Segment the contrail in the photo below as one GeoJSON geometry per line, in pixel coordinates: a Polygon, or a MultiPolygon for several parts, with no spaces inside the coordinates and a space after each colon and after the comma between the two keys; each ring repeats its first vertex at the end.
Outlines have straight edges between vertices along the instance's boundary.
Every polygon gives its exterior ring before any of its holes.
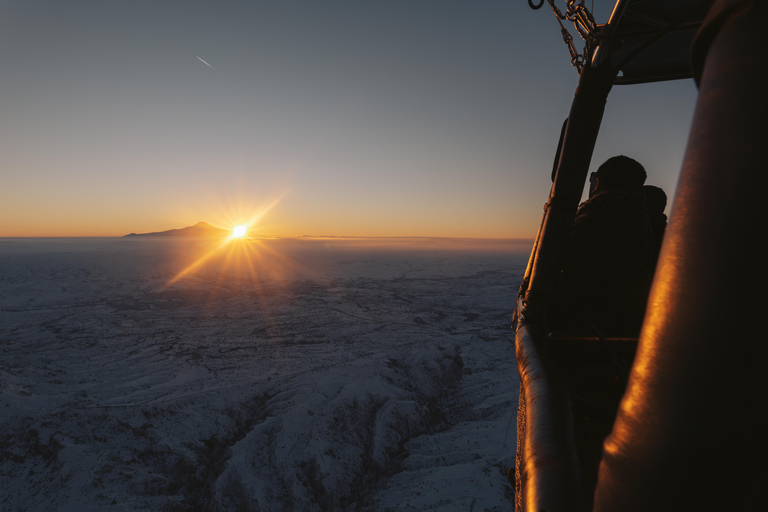
{"type": "Polygon", "coordinates": [[[216,69],[204,60],[198,56],[196,56],[199,60],[212,69],[216,69]]]}

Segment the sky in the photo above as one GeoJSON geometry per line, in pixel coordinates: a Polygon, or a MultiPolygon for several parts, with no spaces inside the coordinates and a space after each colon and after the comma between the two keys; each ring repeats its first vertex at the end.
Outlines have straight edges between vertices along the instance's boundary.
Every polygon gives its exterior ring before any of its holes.
{"type": "MultiPolygon", "coordinates": [[[[252,221],[251,233],[270,235],[533,238],[536,234],[550,187],[550,173],[562,122],[567,116],[578,80],[551,9],[531,10],[525,0],[422,0],[92,1],[3,0],[0,9],[0,236],[113,236],[178,228],[204,221],[225,228],[252,221]]],[[[697,93],[692,80],[613,88],[592,162],[592,170],[611,155],[626,154],[646,165],[648,184],[660,185],[673,198],[697,93]]],[[[607,21],[612,2],[594,1],[597,22],[607,21]]]]}

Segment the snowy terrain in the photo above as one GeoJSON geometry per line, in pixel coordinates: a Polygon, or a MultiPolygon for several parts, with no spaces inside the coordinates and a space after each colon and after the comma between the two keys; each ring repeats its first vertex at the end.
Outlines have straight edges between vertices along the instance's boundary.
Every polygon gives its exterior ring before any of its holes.
{"type": "Polygon", "coordinates": [[[224,246],[193,240],[133,239],[0,239],[0,509],[7,511],[172,511],[205,510],[240,511],[391,510],[454,511],[511,510],[514,496],[505,472],[514,465],[517,376],[510,323],[515,298],[531,242],[423,240],[318,240],[288,239],[236,241],[224,246]]]}

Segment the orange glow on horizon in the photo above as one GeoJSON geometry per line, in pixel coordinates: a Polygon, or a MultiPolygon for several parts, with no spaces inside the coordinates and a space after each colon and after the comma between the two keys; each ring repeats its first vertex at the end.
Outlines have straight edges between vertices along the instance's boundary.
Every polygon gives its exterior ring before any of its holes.
{"type": "Polygon", "coordinates": [[[5,237],[122,237],[131,233],[149,233],[189,227],[201,221],[226,230],[225,236],[232,236],[234,227],[244,225],[248,228],[244,237],[286,237],[393,238],[421,237],[426,238],[532,238],[536,231],[528,232],[522,229],[487,223],[472,225],[453,222],[448,224],[444,215],[438,221],[426,214],[422,217],[416,214],[399,212],[395,209],[388,215],[370,215],[347,210],[341,214],[332,208],[308,208],[304,202],[294,200],[286,202],[289,192],[283,191],[269,197],[259,198],[256,192],[242,196],[199,195],[182,200],[168,202],[161,208],[137,210],[132,203],[129,207],[98,211],[65,209],[52,217],[41,212],[14,218],[0,226],[0,238],[5,237]]]}
{"type": "Polygon", "coordinates": [[[229,226],[234,225],[231,235],[203,254],[173,277],[165,286],[170,286],[181,279],[198,271],[208,262],[219,257],[224,257],[220,270],[223,274],[227,269],[236,271],[239,275],[243,261],[252,278],[258,281],[259,277],[254,264],[251,253],[255,253],[256,259],[263,251],[254,250],[257,246],[265,248],[258,240],[245,241],[251,227],[257,224],[262,217],[279,203],[282,197],[276,199],[255,213],[251,214],[249,222],[241,223],[229,222],[229,226]]]}

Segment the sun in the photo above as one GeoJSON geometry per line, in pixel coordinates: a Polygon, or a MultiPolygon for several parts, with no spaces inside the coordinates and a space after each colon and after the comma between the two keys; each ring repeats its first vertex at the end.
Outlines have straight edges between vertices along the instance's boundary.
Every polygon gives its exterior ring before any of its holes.
{"type": "Polygon", "coordinates": [[[237,238],[245,236],[245,235],[247,231],[247,226],[243,225],[239,225],[239,226],[234,227],[232,233],[232,237],[237,238]]]}

